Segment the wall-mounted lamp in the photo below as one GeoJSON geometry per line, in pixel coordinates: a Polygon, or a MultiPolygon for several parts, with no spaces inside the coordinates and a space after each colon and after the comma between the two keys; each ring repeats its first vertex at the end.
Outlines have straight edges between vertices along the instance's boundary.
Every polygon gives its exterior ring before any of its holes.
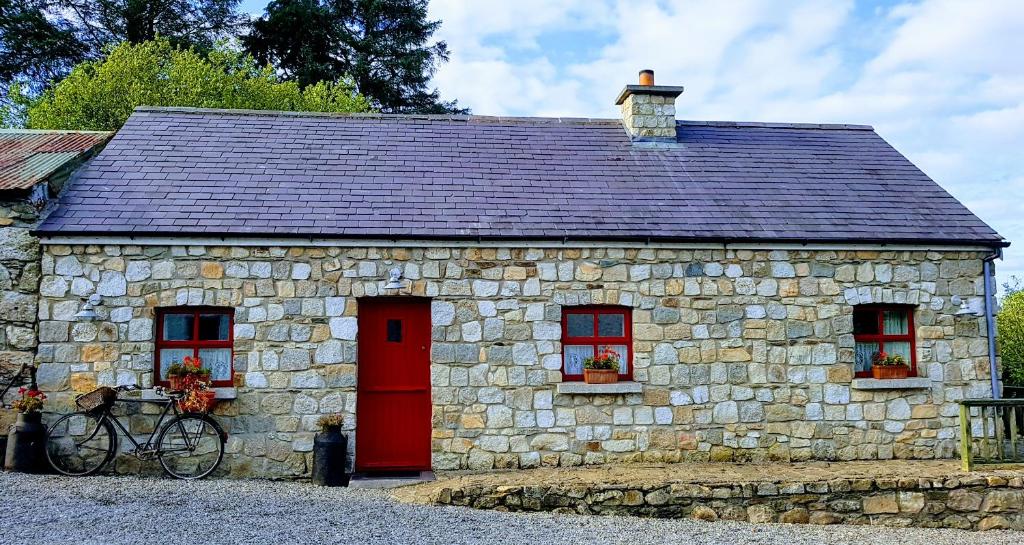
{"type": "Polygon", "coordinates": [[[402,271],[400,268],[396,267],[389,271],[389,279],[383,288],[386,290],[399,290],[404,288],[404,284],[401,279],[402,271]]]}
{"type": "Polygon", "coordinates": [[[984,316],[984,310],[982,301],[973,301],[968,298],[957,296],[952,296],[950,302],[960,306],[955,313],[955,316],[966,316],[970,315],[977,316],[984,316]]]}
{"type": "Polygon", "coordinates": [[[102,303],[102,296],[95,294],[90,295],[87,301],[82,306],[80,311],[74,315],[75,319],[78,321],[94,321],[98,316],[94,308],[102,303]]]}

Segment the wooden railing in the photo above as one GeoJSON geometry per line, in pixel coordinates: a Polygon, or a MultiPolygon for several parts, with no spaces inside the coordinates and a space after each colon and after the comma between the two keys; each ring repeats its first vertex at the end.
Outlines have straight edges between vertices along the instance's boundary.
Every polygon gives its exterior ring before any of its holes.
{"type": "Polygon", "coordinates": [[[999,465],[1024,464],[1024,399],[978,399],[960,401],[960,450],[963,470],[969,471],[978,465],[992,466],[999,465]]]}

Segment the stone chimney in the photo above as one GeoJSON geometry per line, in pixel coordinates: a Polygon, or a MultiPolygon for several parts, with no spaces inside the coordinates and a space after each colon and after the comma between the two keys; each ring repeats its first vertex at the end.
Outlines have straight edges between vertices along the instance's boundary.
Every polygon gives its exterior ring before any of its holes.
{"type": "Polygon", "coordinates": [[[685,90],[682,86],[659,86],[654,84],[654,71],[647,69],[639,72],[639,85],[626,85],[616,100],[616,105],[620,106],[624,126],[633,141],[668,142],[676,142],[675,98],[685,90]]]}

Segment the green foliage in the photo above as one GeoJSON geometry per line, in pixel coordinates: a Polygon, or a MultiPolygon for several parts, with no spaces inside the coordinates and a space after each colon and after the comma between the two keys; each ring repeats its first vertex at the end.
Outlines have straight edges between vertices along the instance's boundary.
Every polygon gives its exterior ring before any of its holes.
{"type": "Polygon", "coordinates": [[[1012,385],[1024,386],[1024,291],[1017,291],[1003,300],[1001,309],[997,317],[999,351],[1007,377],[1012,385]]]}
{"type": "Polygon", "coordinates": [[[355,92],[351,81],[319,82],[302,89],[297,83],[282,81],[272,68],[257,66],[253,58],[221,45],[205,56],[194,50],[177,48],[164,38],[138,44],[124,43],[112,49],[105,60],[88,61],[74,68],[67,78],[35,99],[30,99],[26,112],[28,128],[46,129],[116,130],[125,122],[135,107],[142,105],[267,110],[341,112],[363,112],[371,110],[369,102],[355,92]]]}
{"type": "Polygon", "coordinates": [[[22,83],[31,94],[38,93],[49,83],[60,79],[81,61],[99,59],[109,46],[123,42],[140,43],[163,35],[176,45],[194,46],[203,51],[210,50],[217,40],[232,35],[246,20],[237,12],[238,0],[0,0],[0,92],[6,93],[8,87],[15,82],[22,83]]]}
{"type": "Polygon", "coordinates": [[[359,92],[370,99],[375,108],[387,113],[466,113],[453,102],[440,102],[438,90],[428,90],[428,84],[438,65],[450,57],[444,41],[428,43],[441,22],[427,20],[427,0],[275,0],[267,6],[264,16],[252,22],[251,33],[241,38],[244,48],[261,62],[272,64],[288,78],[304,86],[323,80],[333,80],[347,74],[352,77],[359,92]]]}

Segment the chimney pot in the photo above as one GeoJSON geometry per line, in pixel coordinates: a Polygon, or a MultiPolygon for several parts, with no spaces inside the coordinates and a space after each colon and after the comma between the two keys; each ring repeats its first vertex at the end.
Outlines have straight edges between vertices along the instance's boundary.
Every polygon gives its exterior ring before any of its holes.
{"type": "Polygon", "coordinates": [[[654,71],[650,69],[644,69],[639,72],[639,84],[643,86],[654,86],[654,71]]]}

